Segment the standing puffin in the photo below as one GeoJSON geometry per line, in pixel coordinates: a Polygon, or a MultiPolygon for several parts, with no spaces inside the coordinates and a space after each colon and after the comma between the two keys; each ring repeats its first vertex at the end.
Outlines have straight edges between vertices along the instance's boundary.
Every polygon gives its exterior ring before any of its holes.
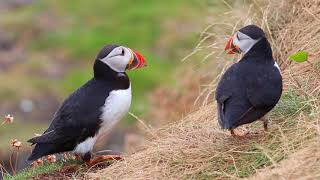
{"type": "MultiPolygon", "coordinates": [[[[97,159],[91,160],[91,152],[98,137],[109,131],[119,120],[125,116],[128,111],[131,104],[131,86],[129,78],[125,71],[130,70],[137,69],[145,66],[145,61],[143,56],[127,47],[116,45],[107,45],[99,52],[95,60],[93,68],[94,72],[94,77],[73,93],[66,99],[54,115],[51,123],[48,129],[40,136],[33,138],[27,141],[36,145],[27,161],[33,161],[47,155],[63,152],[73,151],[87,163],[98,161],[102,161],[97,159]]],[[[111,156],[102,156],[109,160],[111,156]]]]}
{"type": "Polygon", "coordinates": [[[243,53],[244,55],[240,61],[232,65],[223,75],[216,89],[216,98],[218,109],[218,118],[220,126],[224,129],[230,130],[233,136],[242,136],[234,131],[234,129],[241,125],[251,123],[261,118],[263,122],[265,131],[267,130],[268,120],[263,116],[267,113],[277,104],[282,93],[282,78],[279,67],[273,58],[272,54],[272,50],[263,30],[255,25],[249,25],[236,32],[231,37],[228,42],[225,49],[228,54],[243,53]]]}

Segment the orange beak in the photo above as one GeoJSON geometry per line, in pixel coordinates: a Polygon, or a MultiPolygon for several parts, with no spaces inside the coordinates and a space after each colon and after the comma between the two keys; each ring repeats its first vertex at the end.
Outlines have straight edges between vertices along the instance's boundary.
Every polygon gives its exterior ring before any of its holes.
{"type": "Polygon", "coordinates": [[[232,54],[239,53],[241,52],[238,46],[234,45],[233,43],[234,35],[232,35],[229,39],[226,45],[225,50],[227,53],[228,54],[232,54]]]}
{"type": "Polygon", "coordinates": [[[138,69],[146,66],[146,62],[143,56],[137,52],[130,49],[132,54],[132,57],[128,64],[126,69],[129,70],[138,69]]]}

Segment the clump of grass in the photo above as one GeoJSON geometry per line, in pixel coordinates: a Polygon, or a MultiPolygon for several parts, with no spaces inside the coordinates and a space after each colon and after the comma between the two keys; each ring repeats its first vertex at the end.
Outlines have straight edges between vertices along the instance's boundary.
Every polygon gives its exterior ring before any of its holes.
{"type": "Polygon", "coordinates": [[[292,124],[288,123],[291,119],[274,119],[269,132],[265,133],[262,132],[262,126],[250,126],[250,130],[259,133],[244,139],[236,139],[230,136],[228,132],[221,130],[216,123],[217,122],[215,109],[215,105],[210,105],[190,115],[181,122],[159,130],[152,140],[144,146],[143,150],[129,156],[124,161],[115,164],[105,170],[91,176],[94,177],[102,177],[126,179],[171,178],[176,179],[191,178],[195,179],[212,178],[228,178],[247,177],[256,172],[256,169],[260,169],[275,164],[286,157],[304,144],[309,139],[316,136],[316,130],[314,127],[314,122],[309,119],[301,112],[293,118],[296,123],[292,124]]]}
{"type": "Polygon", "coordinates": [[[258,173],[250,178],[251,180],[258,179],[264,180],[273,179],[301,179],[299,178],[306,179],[318,179],[320,176],[319,172],[320,166],[320,160],[319,162],[320,152],[319,139],[313,139],[308,145],[297,152],[289,156],[289,158],[280,163],[276,168],[267,168],[258,173]]]}
{"type": "MultiPolygon", "coordinates": [[[[0,167],[1,177],[3,177],[3,179],[27,179],[39,174],[43,173],[47,173],[58,169],[59,168],[65,166],[63,165],[74,163],[75,161],[71,159],[58,162],[57,164],[55,161],[55,156],[50,156],[53,157],[50,161],[48,157],[48,162],[43,163],[42,159],[41,161],[40,159],[41,165],[33,167],[34,168],[25,168],[27,169],[20,171],[22,172],[17,172],[17,167],[19,159],[19,155],[22,147],[23,146],[22,142],[17,139],[11,139],[10,148],[9,163],[10,169],[6,169],[3,164],[2,165],[0,161],[0,167]],[[12,173],[11,175],[9,172],[10,170],[12,173]]],[[[16,124],[18,123],[14,123],[14,117],[9,114],[4,117],[4,119],[0,124],[0,128],[6,129],[8,124],[8,126],[12,124],[16,124]]],[[[7,141],[6,147],[8,147],[8,143],[7,141]]],[[[12,129],[15,130],[15,128],[12,129]]]]}
{"type": "Polygon", "coordinates": [[[290,89],[283,93],[283,94],[280,101],[274,109],[272,114],[273,116],[284,117],[289,117],[294,115],[300,112],[301,111],[310,111],[312,105],[308,102],[309,101],[302,96],[300,96],[292,89],[290,89]]]}
{"type": "Polygon", "coordinates": [[[57,170],[67,165],[69,165],[76,164],[77,162],[73,160],[69,160],[67,161],[58,161],[54,163],[45,162],[41,165],[35,167],[27,168],[21,171],[15,175],[6,174],[4,177],[4,180],[20,180],[29,179],[38,175],[43,174],[49,173],[57,170]]]}

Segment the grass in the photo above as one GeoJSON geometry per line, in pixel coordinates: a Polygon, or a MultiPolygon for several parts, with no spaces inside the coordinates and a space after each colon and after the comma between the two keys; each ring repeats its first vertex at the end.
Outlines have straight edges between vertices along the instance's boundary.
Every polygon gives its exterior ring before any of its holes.
{"type": "MultiPolygon", "coordinates": [[[[199,111],[190,114],[177,123],[172,124],[160,129],[150,132],[151,140],[145,143],[140,151],[130,154],[126,159],[92,175],[91,178],[97,178],[101,177],[123,179],[229,179],[248,178],[260,170],[264,172],[261,177],[273,168],[277,168],[281,161],[288,160],[287,168],[291,165],[295,165],[294,160],[289,157],[299,151],[308,148],[311,142],[319,138],[319,102],[320,88],[319,77],[310,65],[288,63],[286,60],[288,55],[297,48],[306,47],[311,52],[317,53],[320,44],[310,46],[310,37],[319,36],[313,29],[319,25],[313,21],[320,4],[315,4],[313,0],[309,0],[304,2],[296,1],[289,3],[279,1],[264,2],[254,1],[248,13],[249,6],[241,10],[239,5],[227,14],[229,18],[224,20],[232,20],[233,15],[237,18],[233,21],[238,25],[232,28],[237,29],[245,24],[254,22],[264,28],[273,47],[275,56],[281,65],[284,85],[283,96],[278,105],[271,114],[270,119],[269,132],[262,132],[262,122],[257,122],[248,126],[251,132],[255,132],[244,138],[232,138],[228,132],[221,130],[217,124],[216,105],[205,103],[199,111]],[[292,38],[298,36],[299,41],[293,42],[292,38]],[[243,20],[239,15],[247,14],[243,20]],[[292,12],[292,5],[297,11],[292,12]],[[282,17],[277,15],[284,14],[282,17]]],[[[222,32],[214,29],[204,33],[209,35],[207,47],[204,42],[196,47],[202,49],[209,48],[211,44],[220,45],[220,38],[225,41],[223,30],[221,37],[217,34],[222,32]]],[[[299,176],[287,179],[302,179],[308,177],[319,177],[319,169],[308,175],[309,167],[300,166],[301,171],[305,171],[299,176]]],[[[211,98],[217,82],[214,76],[203,96],[211,98]]],[[[317,162],[318,156],[314,157],[312,152],[303,155],[317,162]]],[[[290,176],[290,171],[281,175],[276,179],[283,179],[282,176],[290,176]]],[[[219,63],[206,61],[210,67],[219,63]]],[[[222,44],[220,49],[216,50],[218,54],[224,46],[222,44]]],[[[202,71],[203,75],[209,72],[202,71]]],[[[228,67],[226,62],[223,67],[228,67]]],[[[217,61],[222,60],[217,57],[217,61]]]]}
{"type": "Polygon", "coordinates": [[[309,110],[310,111],[312,104],[310,104],[307,98],[298,95],[297,92],[292,89],[290,89],[283,93],[281,100],[277,105],[273,111],[273,115],[276,116],[281,117],[279,116],[285,117],[289,117],[294,115],[300,111],[307,110],[309,110]]]}
{"type": "Polygon", "coordinates": [[[79,163],[73,160],[69,160],[67,161],[60,161],[53,163],[48,163],[46,162],[42,165],[32,168],[28,168],[21,171],[15,176],[13,176],[6,174],[3,179],[6,180],[21,180],[30,179],[40,174],[44,174],[52,172],[57,170],[67,165],[71,165],[79,163]]]}
{"type": "MultiPolygon", "coordinates": [[[[201,23],[201,16],[207,10],[203,3],[192,0],[183,1],[175,0],[167,2],[142,0],[134,1],[126,0],[122,1],[112,0],[105,1],[101,0],[92,1],[80,0],[76,2],[48,0],[50,1],[37,1],[27,6],[7,11],[0,16],[0,23],[4,26],[4,31],[10,35],[15,43],[22,46],[23,51],[15,51],[7,56],[13,59],[22,54],[23,58],[10,67],[9,71],[5,71],[0,78],[0,100],[8,104],[17,104],[23,98],[33,99],[50,96],[61,100],[92,77],[92,64],[97,52],[106,44],[113,43],[124,45],[136,50],[145,56],[148,63],[148,68],[129,73],[132,82],[133,98],[131,111],[139,116],[146,114],[149,108],[148,93],[158,86],[164,86],[174,84],[171,79],[180,58],[181,52],[190,49],[197,40],[196,25],[201,23]],[[49,75],[50,70],[62,71],[56,75],[49,75]]],[[[23,142],[35,134],[40,132],[45,127],[38,123],[20,123],[10,125],[0,130],[0,148],[6,150],[11,138],[16,138],[23,142]]],[[[134,118],[128,117],[122,122],[124,126],[128,126],[135,122],[134,118]]],[[[48,171],[58,167],[49,165],[42,170],[31,172],[35,174],[48,171]]],[[[28,170],[21,173],[28,174],[28,170]]]]}
{"type": "Polygon", "coordinates": [[[54,171],[64,166],[64,163],[60,162],[61,163],[55,163],[47,164],[40,166],[36,168],[28,168],[27,170],[23,170],[21,171],[15,176],[8,175],[4,176],[4,180],[21,180],[28,179],[39,174],[42,174],[54,171]]]}
{"type": "Polygon", "coordinates": [[[44,163],[40,165],[38,165],[34,167],[29,167],[22,170],[16,175],[14,176],[7,174],[5,174],[3,179],[6,180],[13,180],[36,179],[45,179],[49,178],[50,179],[67,179],[65,178],[72,179],[86,179],[87,174],[91,172],[95,172],[100,169],[109,166],[114,162],[112,160],[108,161],[99,163],[93,166],[88,166],[77,160],[71,159],[60,159],[60,160],[56,162],[50,163],[48,161],[44,161],[44,163]]]}
{"type": "Polygon", "coordinates": [[[250,132],[258,132],[243,139],[233,139],[228,133],[221,130],[216,126],[215,106],[210,105],[190,115],[180,122],[151,133],[154,138],[149,142],[145,144],[142,150],[129,156],[122,162],[117,163],[110,167],[92,176],[92,178],[97,177],[117,178],[124,179],[130,178],[137,179],[166,177],[176,179],[200,179],[248,177],[256,172],[256,170],[275,165],[282,160],[287,158],[290,154],[305,146],[310,139],[317,137],[316,128],[314,128],[314,119],[308,119],[308,110],[302,111],[298,114],[288,119],[284,118],[277,119],[273,118],[271,123],[269,132],[262,132],[262,123],[258,122],[250,126],[250,132]]]}
{"type": "MultiPolygon", "coordinates": [[[[261,132],[262,126],[261,121],[249,126],[251,131],[256,132],[244,139],[237,139],[229,136],[228,132],[223,131],[217,126],[216,107],[210,104],[205,106],[198,111],[184,117],[182,121],[155,131],[151,130],[147,130],[152,138],[144,144],[140,151],[126,157],[124,161],[119,162],[97,173],[91,174],[90,178],[131,179],[214,179],[240,178],[249,177],[261,169],[276,167],[280,161],[286,159],[292,154],[307,146],[309,141],[318,137],[319,114],[312,109],[318,109],[319,104],[313,100],[319,98],[319,82],[314,77],[312,82],[304,83],[309,76],[318,77],[309,69],[301,74],[295,75],[297,71],[290,68],[296,66],[301,71],[301,65],[289,65],[291,66],[283,71],[285,85],[285,90],[280,102],[271,115],[272,122],[269,131],[265,133],[261,132]]],[[[270,22],[266,22],[268,13],[276,14],[280,12],[287,12],[288,8],[282,11],[274,7],[266,6],[262,22],[268,26],[270,22]],[[273,9],[269,13],[268,9],[273,9]]],[[[287,47],[294,45],[283,40],[278,31],[271,31],[282,41],[278,44],[286,44],[287,47]]],[[[285,55],[277,51],[275,53],[285,59],[285,55]]],[[[277,42],[278,39],[272,39],[272,42],[277,42]]],[[[215,87],[213,82],[209,88],[215,87]]],[[[310,0],[310,4],[316,5],[310,0]]],[[[284,59],[281,63],[285,64],[284,59]]]]}

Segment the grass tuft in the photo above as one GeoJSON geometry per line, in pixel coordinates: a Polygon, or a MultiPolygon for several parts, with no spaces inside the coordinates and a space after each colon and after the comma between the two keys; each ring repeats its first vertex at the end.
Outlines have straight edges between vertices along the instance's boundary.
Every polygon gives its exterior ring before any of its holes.
{"type": "Polygon", "coordinates": [[[308,100],[303,97],[299,96],[293,89],[290,89],[283,93],[283,94],[280,101],[274,109],[273,112],[273,116],[284,117],[289,117],[294,115],[300,112],[301,111],[306,111],[306,113],[310,113],[310,111],[312,104],[309,103],[308,100]]]}
{"type": "Polygon", "coordinates": [[[60,162],[52,163],[48,163],[46,162],[42,165],[32,168],[28,168],[21,171],[16,175],[14,176],[6,174],[3,178],[5,180],[22,180],[29,179],[37,175],[52,172],[59,169],[68,164],[71,164],[71,162],[66,162],[58,161],[60,162]]]}

